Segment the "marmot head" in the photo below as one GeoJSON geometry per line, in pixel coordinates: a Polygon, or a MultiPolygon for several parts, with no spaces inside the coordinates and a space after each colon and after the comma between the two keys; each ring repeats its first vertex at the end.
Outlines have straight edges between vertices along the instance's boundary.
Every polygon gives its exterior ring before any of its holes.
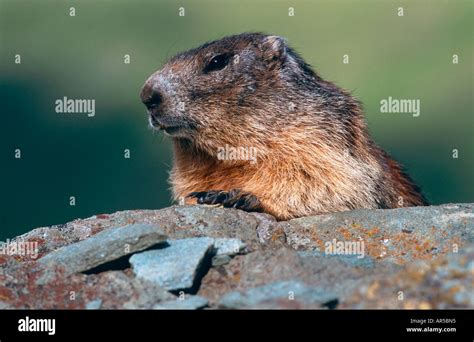
{"type": "MultiPolygon", "coordinates": [[[[303,107],[310,101],[312,106],[322,106],[329,94],[342,94],[337,87],[321,79],[287,44],[281,37],[256,33],[244,33],[208,43],[199,47],[177,55],[164,65],[162,69],[152,74],[145,83],[141,91],[141,99],[148,109],[150,123],[153,127],[162,129],[169,135],[176,139],[186,139],[205,149],[214,151],[218,147],[227,144],[235,146],[249,146],[249,144],[265,144],[281,129],[288,129],[288,126],[304,124],[304,113],[297,107],[303,107]],[[310,98],[316,89],[320,98],[310,98]]],[[[308,123],[314,124],[314,118],[307,118],[308,123]]]]}

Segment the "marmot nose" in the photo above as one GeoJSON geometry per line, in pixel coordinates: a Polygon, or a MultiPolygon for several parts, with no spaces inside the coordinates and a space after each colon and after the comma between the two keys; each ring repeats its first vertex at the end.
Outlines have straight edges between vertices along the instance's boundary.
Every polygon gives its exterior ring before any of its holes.
{"type": "Polygon", "coordinates": [[[159,107],[163,101],[163,97],[161,93],[156,89],[152,86],[146,83],[142,89],[140,96],[142,101],[149,110],[159,107]]]}

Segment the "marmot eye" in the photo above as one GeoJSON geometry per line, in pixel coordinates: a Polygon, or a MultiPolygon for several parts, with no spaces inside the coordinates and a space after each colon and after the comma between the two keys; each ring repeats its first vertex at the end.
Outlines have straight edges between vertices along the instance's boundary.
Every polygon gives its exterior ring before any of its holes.
{"type": "Polygon", "coordinates": [[[220,55],[218,55],[212,58],[204,70],[204,73],[206,73],[214,71],[223,69],[228,63],[230,59],[230,55],[224,54],[220,55]]]}

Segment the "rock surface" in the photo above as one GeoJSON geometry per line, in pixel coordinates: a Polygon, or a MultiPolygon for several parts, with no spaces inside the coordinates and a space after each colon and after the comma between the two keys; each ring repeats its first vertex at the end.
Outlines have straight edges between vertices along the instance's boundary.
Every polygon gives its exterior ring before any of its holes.
{"type": "Polygon", "coordinates": [[[159,210],[124,211],[77,220],[61,225],[36,229],[11,241],[28,245],[35,246],[36,256],[18,253],[0,254],[0,308],[75,309],[144,309],[261,308],[266,309],[289,308],[313,309],[356,308],[474,308],[474,204],[448,204],[439,206],[377,210],[360,210],[316,216],[278,222],[270,215],[206,206],[175,206],[159,210]]]}
{"type": "Polygon", "coordinates": [[[168,241],[168,246],[158,249],[135,254],[129,259],[133,270],[136,276],[157,284],[170,291],[187,290],[192,289],[197,279],[199,270],[202,269],[206,257],[210,257],[210,254],[214,245],[214,239],[205,237],[193,238],[168,241]]]}
{"type": "Polygon", "coordinates": [[[153,306],[153,309],[162,310],[172,309],[173,310],[193,310],[205,308],[208,304],[208,299],[198,296],[191,296],[188,298],[180,299],[176,299],[162,302],[153,306]]]}
{"type": "Polygon", "coordinates": [[[250,289],[243,293],[239,292],[230,292],[223,296],[218,304],[219,308],[232,309],[269,309],[288,308],[286,309],[321,308],[331,306],[336,304],[338,300],[336,295],[328,291],[323,290],[316,287],[310,287],[303,283],[296,281],[280,281],[250,289]]]}
{"type": "Polygon", "coordinates": [[[143,224],[132,224],[122,227],[115,228],[101,232],[90,238],[61,248],[41,258],[38,262],[45,265],[58,265],[63,266],[68,274],[83,272],[110,261],[115,260],[121,257],[147,248],[158,243],[166,241],[166,237],[157,225],[143,224]]]}

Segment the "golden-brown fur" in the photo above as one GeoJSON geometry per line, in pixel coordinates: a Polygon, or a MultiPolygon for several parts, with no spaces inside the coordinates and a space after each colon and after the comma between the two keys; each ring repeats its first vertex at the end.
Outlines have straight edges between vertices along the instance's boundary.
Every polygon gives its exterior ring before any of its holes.
{"type": "Polygon", "coordinates": [[[251,210],[258,208],[282,220],[310,215],[361,208],[390,208],[425,204],[425,200],[395,161],[373,143],[368,134],[359,103],[345,91],[319,77],[280,37],[257,34],[242,34],[211,43],[177,56],[149,78],[143,87],[141,98],[149,109],[152,125],[163,128],[174,140],[174,164],[170,179],[175,199],[186,198],[190,202],[189,194],[198,192],[202,203],[221,203],[224,197],[240,197],[241,201],[227,201],[233,206],[251,210]],[[251,147],[257,152],[255,163],[244,160],[220,160],[216,155],[218,149],[226,145],[234,147],[251,147]],[[220,63],[221,69],[211,70],[212,62],[220,63]],[[227,195],[209,194],[206,201],[205,194],[217,190],[227,195]]]}

